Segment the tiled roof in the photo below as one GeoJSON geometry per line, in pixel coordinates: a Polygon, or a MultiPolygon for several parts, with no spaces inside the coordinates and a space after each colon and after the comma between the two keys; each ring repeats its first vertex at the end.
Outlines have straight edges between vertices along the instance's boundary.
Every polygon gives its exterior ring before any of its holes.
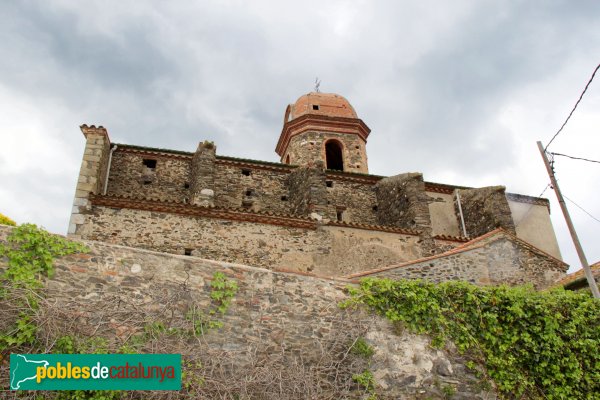
{"type": "Polygon", "coordinates": [[[357,273],[346,276],[346,278],[351,279],[362,277],[394,269],[400,268],[419,263],[446,257],[461,253],[467,251],[483,247],[489,243],[495,241],[503,237],[507,237],[530,250],[540,255],[550,258],[568,268],[568,265],[561,260],[554,257],[540,249],[520,239],[501,228],[498,228],[494,230],[461,245],[443,253],[431,256],[421,258],[405,262],[371,270],[357,273]],[[489,242],[485,240],[490,238],[489,242]],[[497,239],[493,237],[497,235],[497,239]]]}
{"type": "MultiPolygon", "coordinates": [[[[567,286],[576,282],[586,279],[585,272],[583,269],[581,269],[568,275],[556,283],[555,287],[562,286],[567,286]]],[[[595,278],[598,279],[600,276],[600,262],[590,265],[590,267],[595,278]]]]}
{"type": "Polygon", "coordinates": [[[358,118],[358,117],[354,109],[347,99],[340,95],[331,93],[311,92],[298,98],[294,104],[290,108],[290,120],[292,120],[306,114],[311,114],[350,118],[358,118]]]}

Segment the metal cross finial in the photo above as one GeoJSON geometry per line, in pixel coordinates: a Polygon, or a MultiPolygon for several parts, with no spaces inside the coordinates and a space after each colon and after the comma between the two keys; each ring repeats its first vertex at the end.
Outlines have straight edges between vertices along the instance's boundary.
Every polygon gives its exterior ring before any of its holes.
{"type": "Polygon", "coordinates": [[[321,82],[318,77],[316,77],[315,82],[315,92],[319,93],[320,91],[320,86],[321,82]]]}

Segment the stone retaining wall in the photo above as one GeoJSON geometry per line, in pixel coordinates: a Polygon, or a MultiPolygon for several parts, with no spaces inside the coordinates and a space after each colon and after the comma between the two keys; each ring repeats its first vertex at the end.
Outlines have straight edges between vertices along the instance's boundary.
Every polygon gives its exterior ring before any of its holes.
{"type": "MultiPolygon", "coordinates": [[[[189,320],[190,310],[207,312],[210,302],[210,283],[216,271],[222,272],[240,286],[227,313],[218,317],[223,324],[222,328],[208,331],[199,339],[173,338],[161,348],[176,349],[186,357],[195,357],[204,365],[212,365],[216,358],[227,361],[227,372],[232,379],[243,379],[261,365],[283,356],[288,361],[273,368],[285,368],[293,365],[306,372],[319,363],[334,344],[343,344],[347,350],[359,336],[363,336],[375,352],[367,367],[373,372],[381,398],[444,398],[443,387],[453,386],[457,391],[457,398],[482,399],[494,398],[491,394],[482,393],[475,377],[467,371],[461,358],[449,352],[431,349],[427,337],[396,331],[386,320],[354,310],[342,311],[337,304],[347,298],[344,281],[328,280],[298,274],[275,272],[264,269],[130,248],[95,242],[86,242],[91,251],[86,254],[68,256],[56,261],[56,276],[47,282],[46,295],[52,305],[66,314],[72,313],[72,320],[64,321],[69,334],[86,337],[105,338],[111,343],[121,344],[133,335],[143,332],[144,324],[160,322],[166,329],[183,325],[189,320]]],[[[0,239],[5,238],[10,228],[1,227],[0,239]]],[[[358,387],[350,398],[361,398],[361,392],[358,387]]],[[[351,363],[354,356],[346,351],[346,362],[351,363]]],[[[273,375],[286,373],[274,370],[273,375]]]]}

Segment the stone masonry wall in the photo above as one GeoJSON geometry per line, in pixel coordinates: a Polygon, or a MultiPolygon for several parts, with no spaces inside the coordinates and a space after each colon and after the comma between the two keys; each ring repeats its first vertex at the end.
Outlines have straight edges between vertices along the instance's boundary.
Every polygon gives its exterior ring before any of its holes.
{"type": "Polygon", "coordinates": [[[484,243],[465,251],[433,259],[429,259],[373,273],[368,276],[383,277],[394,279],[423,279],[433,282],[441,282],[449,280],[456,280],[467,281],[478,285],[499,284],[516,285],[533,284],[538,290],[551,286],[565,275],[567,266],[557,260],[536,253],[507,238],[491,238],[489,242],[484,243]]]}
{"type": "Polygon", "coordinates": [[[255,211],[263,211],[281,214],[291,214],[291,209],[287,188],[285,183],[290,171],[280,171],[275,169],[253,168],[247,165],[241,166],[217,163],[215,173],[215,201],[217,206],[234,208],[243,207],[250,208],[255,211]]]}
{"type": "Polygon", "coordinates": [[[289,192],[289,201],[291,208],[292,214],[302,216],[307,216],[314,213],[324,216],[327,209],[327,194],[325,176],[322,162],[318,161],[315,165],[304,166],[296,169],[289,175],[286,182],[289,192]]]}
{"type": "Polygon", "coordinates": [[[379,224],[395,226],[403,228],[419,229],[431,233],[431,224],[428,204],[429,198],[426,194],[422,174],[418,173],[406,173],[382,179],[375,186],[375,192],[377,197],[378,207],[377,216],[379,224]]]}
{"type": "MultiPolygon", "coordinates": [[[[153,252],[87,241],[90,253],[68,256],[56,261],[56,275],[47,281],[45,294],[50,304],[62,313],[63,318],[53,321],[72,335],[105,339],[118,348],[132,335],[143,333],[145,324],[162,324],[166,330],[188,326],[190,312],[206,312],[210,302],[210,283],[216,270],[238,283],[239,288],[227,313],[218,317],[224,326],[204,333],[201,338],[171,336],[161,343],[162,349],[177,349],[185,359],[198,360],[209,374],[212,366],[224,367],[227,379],[233,380],[256,379],[256,368],[275,359],[282,360],[273,373],[281,374],[285,368],[296,366],[298,380],[326,356],[334,344],[349,349],[358,337],[363,337],[374,350],[368,366],[376,381],[378,393],[382,399],[411,398],[444,399],[444,387],[452,386],[456,391],[455,398],[492,399],[494,394],[482,392],[475,376],[467,370],[462,359],[453,353],[432,349],[427,337],[400,332],[384,319],[355,310],[341,311],[337,303],[346,299],[345,288],[348,282],[320,279],[296,274],[272,272],[264,269],[153,252]]],[[[365,392],[357,388],[348,398],[362,399],[365,392]]],[[[348,350],[344,360],[351,364],[354,356],[348,350]]],[[[0,238],[5,237],[9,228],[0,228],[0,238]]],[[[8,371],[0,375],[4,386],[8,371]]],[[[334,398],[340,393],[329,393],[326,398],[334,398]]],[[[184,398],[190,394],[180,393],[178,398],[184,398]]]]}
{"type": "Polygon", "coordinates": [[[501,186],[493,186],[474,189],[460,190],[460,198],[465,224],[467,235],[471,237],[478,237],[497,228],[502,228],[510,232],[515,233],[515,228],[511,211],[505,193],[505,187],[501,186]]]}
{"type": "Polygon", "coordinates": [[[151,198],[169,201],[178,201],[183,202],[191,196],[190,189],[185,187],[190,185],[190,169],[191,159],[183,157],[172,157],[155,154],[132,153],[117,148],[113,153],[107,194],[112,195],[151,198]],[[146,167],[143,163],[144,159],[156,160],[156,168],[152,169],[146,167]]]}
{"type": "Polygon", "coordinates": [[[354,222],[364,224],[374,225],[378,224],[377,217],[377,201],[373,184],[366,183],[347,181],[338,178],[332,174],[326,177],[326,182],[330,182],[331,187],[326,185],[327,191],[328,215],[336,216],[336,210],[343,209],[343,220],[349,222],[354,222]]]}
{"type": "MultiPolygon", "coordinates": [[[[430,239],[431,235],[462,235],[454,195],[450,193],[429,193],[422,190],[424,185],[420,174],[405,174],[395,177],[376,179],[332,171],[321,171],[322,166],[313,171],[311,183],[300,187],[298,178],[301,174],[296,167],[278,164],[215,156],[213,167],[202,173],[215,189],[206,188],[195,189],[192,168],[194,154],[124,145],[118,145],[113,154],[107,195],[123,196],[184,203],[192,203],[195,192],[199,197],[199,205],[229,208],[242,208],[259,212],[267,212],[284,215],[297,213],[308,217],[310,208],[317,209],[323,218],[335,221],[339,217],[344,222],[418,229],[422,231],[428,254],[441,251],[430,239]],[[156,168],[144,167],[144,159],[156,160],[156,168]],[[203,203],[200,199],[202,189],[209,198],[213,189],[213,198],[203,203]],[[312,204],[308,208],[308,198],[312,204]]],[[[74,203],[73,213],[68,232],[72,236],[83,225],[90,192],[101,193],[109,152],[109,143],[104,128],[87,127],[87,133],[92,132],[85,152],[74,203]]],[[[488,232],[498,226],[513,231],[512,215],[502,187],[461,190],[463,209],[469,228],[468,235],[472,237],[488,232]]],[[[520,236],[552,254],[560,256],[548,216],[541,206],[535,224],[520,224],[520,236]],[[544,240],[533,240],[543,236],[544,240]]]]}
{"type": "Polygon", "coordinates": [[[194,255],[210,259],[240,263],[268,268],[280,268],[314,273],[327,276],[339,276],[419,258],[423,255],[418,236],[402,234],[341,227],[321,226],[315,230],[209,218],[198,218],[166,213],[94,206],[87,218],[89,222],[82,232],[82,238],[183,255],[186,249],[194,255]]]}
{"type": "Polygon", "coordinates": [[[366,144],[358,135],[326,132],[307,131],[292,137],[286,151],[281,160],[284,162],[289,154],[290,160],[290,164],[297,165],[306,165],[313,164],[318,161],[325,161],[325,142],[330,139],[334,139],[343,144],[343,151],[344,171],[351,172],[368,173],[367,157],[366,152],[366,144]]]}
{"type": "Polygon", "coordinates": [[[376,213],[373,208],[377,203],[372,184],[366,183],[345,181],[333,175],[326,179],[321,167],[312,171],[311,180],[312,192],[308,191],[308,186],[299,187],[299,179],[291,177],[291,170],[283,170],[255,167],[250,164],[237,165],[223,162],[217,159],[212,163],[200,162],[200,152],[195,157],[196,163],[189,157],[174,157],[132,152],[118,148],[113,154],[108,189],[108,195],[127,196],[193,203],[195,192],[200,205],[211,205],[234,208],[243,207],[258,211],[289,214],[309,215],[306,201],[310,197],[322,214],[331,219],[336,219],[337,210],[344,210],[344,221],[366,224],[377,224],[376,213]],[[214,196],[211,202],[202,203],[200,193],[202,189],[212,190],[209,186],[213,186],[214,196]],[[153,172],[143,165],[143,159],[156,159],[156,167],[153,172]],[[195,171],[193,164],[199,166],[203,165],[203,172],[195,171]],[[332,182],[331,188],[326,185],[326,181],[332,182]]]}
{"type": "Polygon", "coordinates": [[[205,206],[215,206],[214,198],[215,194],[215,163],[216,147],[214,143],[205,141],[199,144],[197,149],[192,159],[190,179],[191,204],[205,206]]]}

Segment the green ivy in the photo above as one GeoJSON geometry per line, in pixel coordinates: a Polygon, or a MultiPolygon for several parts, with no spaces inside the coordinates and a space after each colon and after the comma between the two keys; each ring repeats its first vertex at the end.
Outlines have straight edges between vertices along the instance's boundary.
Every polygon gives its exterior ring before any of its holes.
{"type": "Polygon", "coordinates": [[[38,327],[31,320],[39,308],[40,290],[43,286],[43,277],[52,277],[54,271],[53,260],[58,257],[75,253],[89,251],[86,247],[79,243],[70,241],[60,236],[51,234],[33,224],[23,224],[11,230],[5,243],[0,243],[0,259],[5,257],[7,266],[5,270],[0,273],[0,297],[9,296],[11,291],[21,290],[25,294],[16,297],[23,311],[20,312],[13,326],[4,331],[0,331],[0,351],[34,343],[38,327]]]}
{"type": "Polygon", "coordinates": [[[238,290],[238,286],[236,282],[227,278],[224,273],[216,271],[213,275],[213,279],[210,283],[211,288],[211,292],[210,296],[216,307],[216,309],[211,310],[211,314],[218,312],[221,314],[225,314],[231,305],[231,302],[238,290]]]}
{"type": "Polygon", "coordinates": [[[87,247],[80,243],[67,240],[63,237],[49,233],[33,224],[23,224],[12,230],[7,239],[6,243],[0,243],[0,257],[7,257],[8,267],[0,279],[6,279],[12,282],[15,286],[33,289],[43,287],[42,276],[52,277],[54,273],[53,261],[55,258],[75,253],[79,253],[88,251],[87,247]]]}
{"type": "Polygon", "coordinates": [[[600,303],[587,293],[566,291],[559,289],[548,292],[537,292],[530,287],[479,287],[463,282],[449,282],[438,284],[414,281],[369,278],[362,281],[359,288],[350,288],[351,299],[341,306],[364,304],[392,321],[401,323],[415,333],[432,335],[432,345],[440,347],[452,340],[461,352],[469,354],[484,366],[488,376],[495,381],[498,391],[507,398],[574,399],[600,399],[600,303]]]}
{"type": "Polygon", "coordinates": [[[211,304],[207,314],[195,307],[191,308],[186,314],[186,318],[194,325],[193,334],[197,336],[201,336],[209,330],[222,328],[223,322],[215,318],[217,314],[224,315],[229,308],[234,297],[238,290],[238,286],[235,281],[227,278],[224,273],[218,271],[213,274],[213,278],[210,283],[211,293],[210,291],[211,304]]]}

